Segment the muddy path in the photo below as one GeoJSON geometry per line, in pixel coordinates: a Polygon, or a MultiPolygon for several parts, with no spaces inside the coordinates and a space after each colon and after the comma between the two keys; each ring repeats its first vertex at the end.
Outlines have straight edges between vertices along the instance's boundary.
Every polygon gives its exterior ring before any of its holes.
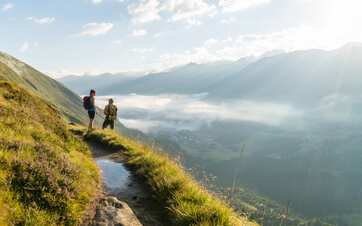
{"type": "Polygon", "coordinates": [[[148,188],[143,184],[141,179],[132,173],[122,162],[122,156],[116,151],[112,151],[100,145],[90,142],[89,145],[92,151],[93,156],[97,164],[101,171],[104,184],[104,189],[107,195],[111,195],[128,204],[139,220],[144,226],[157,226],[170,225],[165,222],[164,214],[163,212],[151,196],[148,188]]]}

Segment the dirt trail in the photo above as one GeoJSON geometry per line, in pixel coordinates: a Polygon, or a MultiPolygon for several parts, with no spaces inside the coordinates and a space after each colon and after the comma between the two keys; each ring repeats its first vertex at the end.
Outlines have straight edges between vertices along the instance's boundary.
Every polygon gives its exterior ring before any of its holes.
{"type": "Polygon", "coordinates": [[[122,163],[122,158],[120,154],[114,151],[110,151],[105,148],[104,147],[94,143],[89,143],[93,156],[97,162],[102,171],[105,189],[107,195],[115,196],[116,197],[123,202],[127,203],[139,220],[144,226],[160,226],[167,225],[162,218],[162,212],[159,207],[152,198],[147,188],[141,182],[141,180],[125,167],[122,163]]]}

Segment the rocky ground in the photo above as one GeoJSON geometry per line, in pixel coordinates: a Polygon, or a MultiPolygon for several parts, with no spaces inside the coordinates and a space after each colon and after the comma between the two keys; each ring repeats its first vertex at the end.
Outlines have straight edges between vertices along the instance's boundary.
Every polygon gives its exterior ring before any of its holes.
{"type": "Polygon", "coordinates": [[[122,202],[113,196],[107,196],[101,199],[100,199],[98,204],[96,210],[95,216],[93,220],[90,224],[92,226],[142,226],[142,225],[136,216],[128,205],[124,202],[122,202]]]}

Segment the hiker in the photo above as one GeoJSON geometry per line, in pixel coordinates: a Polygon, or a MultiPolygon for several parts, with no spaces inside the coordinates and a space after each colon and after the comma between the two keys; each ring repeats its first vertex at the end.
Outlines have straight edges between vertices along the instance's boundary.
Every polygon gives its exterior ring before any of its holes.
{"type": "Polygon", "coordinates": [[[89,124],[88,129],[89,131],[93,129],[93,123],[95,116],[96,113],[95,100],[96,91],[92,89],[90,92],[90,95],[83,98],[83,104],[84,108],[88,111],[89,120],[89,124]]]}
{"type": "Polygon", "coordinates": [[[114,124],[117,118],[117,107],[112,103],[114,103],[113,99],[109,99],[108,101],[108,105],[105,106],[104,113],[106,117],[105,118],[103,125],[103,129],[107,128],[109,125],[112,130],[114,129],[114,124]]]}

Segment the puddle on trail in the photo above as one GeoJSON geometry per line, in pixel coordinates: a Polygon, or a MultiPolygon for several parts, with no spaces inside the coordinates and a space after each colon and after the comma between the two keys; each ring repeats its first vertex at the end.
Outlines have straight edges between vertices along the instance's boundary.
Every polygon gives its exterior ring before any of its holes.
{"type": "Polygon", "coordinates": [[[113,192],[125,189],[129,183],[130,181],[130,175],[129,171],[127,171],[122,163],[116,162],[110,159],[99,159],[95,161],[101,170],[102,177],[107,190],[113,191],[113,192]]]}

